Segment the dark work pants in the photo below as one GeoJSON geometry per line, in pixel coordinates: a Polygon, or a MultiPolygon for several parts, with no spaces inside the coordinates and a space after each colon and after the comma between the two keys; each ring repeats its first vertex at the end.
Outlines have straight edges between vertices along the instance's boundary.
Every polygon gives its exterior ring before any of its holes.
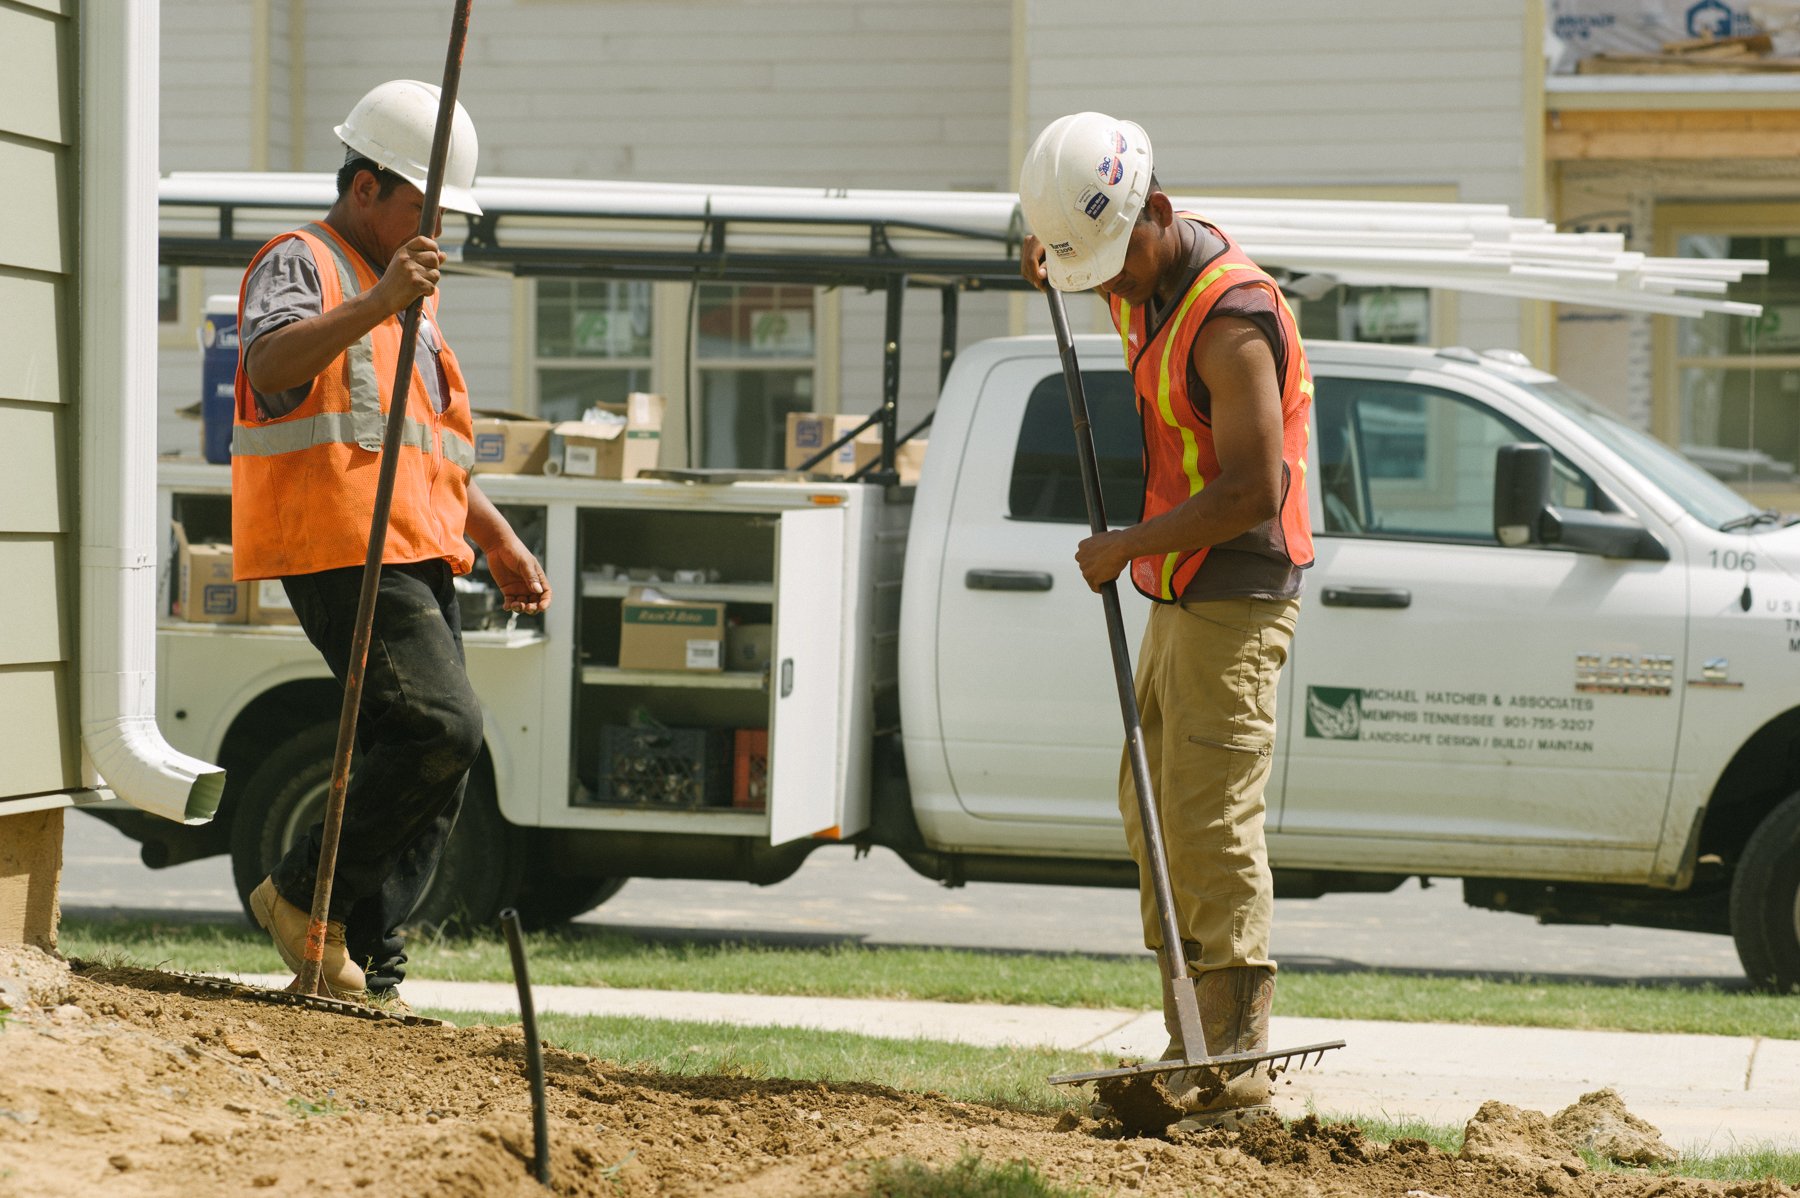
{"type": "MultiPolygon", "coordinates": [[[[422,896],[457,818],[469,770],[483,745],[482,713],[465,671],[458,606],[448,563],[434,562],[382,567],[356,734],[359,759],[348,785],[328,918],[345,922],[348,955],[365,970],[371,992],[398,985],[404,976],[404,939],[399,930],[422,896]]],[[[305,632],[342,685],[348,671],[362,572],[360,565],[281,580],[305,632]]],[[[321,851],[322,822],[291,848],[272,873],[277,891],[288,901],[309,911],[321,851]]]]}

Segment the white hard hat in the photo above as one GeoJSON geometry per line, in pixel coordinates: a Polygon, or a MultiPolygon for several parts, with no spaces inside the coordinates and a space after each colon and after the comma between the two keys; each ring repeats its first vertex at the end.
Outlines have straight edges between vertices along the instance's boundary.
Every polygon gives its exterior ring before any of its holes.
{"type": "Polygon", "coordinates": [[[1083,112],[1059,118],[1042,131],[1024,158],[1019,185],[1022,214],[1031,232],[1045,244],[1049,283],[1062,291],[1083,291],[1109,280],[1122,270],[1131,231],[1149,194],[1154,159],[1148,137],[1139,125],[1095,112],[1083,112]]]}
{"type": "MultiPolygon", "coordinates": [[[[352,150],[424,191],[441,88],[421,81],[402,79],[381,83],[363,96],[334,133],[352,150]]],[[[470,190],[475,180],[478,146],[474,124],[459,101],[455,107],[440,193],[441,207],[478,216],[482,211],[470,190]]]]}

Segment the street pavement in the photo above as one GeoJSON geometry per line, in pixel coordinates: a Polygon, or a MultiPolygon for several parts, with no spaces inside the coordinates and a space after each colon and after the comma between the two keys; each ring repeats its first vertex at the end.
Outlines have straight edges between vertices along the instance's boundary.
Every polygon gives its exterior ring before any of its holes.
{"type": "MultiPolygon", "coordinates": [[[[1271,1047],[1289,1047],[1343,1040],[1347,1047],[1327,1053],[1316,1066],[1286,1073],[1277,1095],[1278,1110],[1291,1118],[1316,1110],[1321,1116],[1415,1118],[1439,1125],[1461,1125],[1489,1098],[1552,1115],[1594,1089],[1613,1087],[1631,1111],[1656,1126],[1671,1145],[1685,1152],[1718,1152],[1757,1144],[1800,1152],[1800,1041],[1728,1036],[1675,1035],[1284,1017],[1271,1020],[1271,1047]]],[[[536,1012],[717,1023],[748,1028],[777,1026],[848,1032],[904,1040],[925,1039],[991,1047],[1036,1046],[1139,1058],[1159,1056],[1166,1040],[1160,1012],[1123,1010],[681,992],[549,985],[532,988],[536,1012]]],[[[450,1012],[517,1013],[517,992],[511,983],[451,982],[418,979],[403,984],[410,1005],[450,1012]]],[[[249,984],[282,987],[292,979],[284,975],[245,975],[249,984]]]]}

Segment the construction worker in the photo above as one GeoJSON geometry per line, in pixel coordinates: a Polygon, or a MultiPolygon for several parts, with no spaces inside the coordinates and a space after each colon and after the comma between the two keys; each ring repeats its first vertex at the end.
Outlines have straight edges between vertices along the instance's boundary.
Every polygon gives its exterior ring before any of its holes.
{"type": "MultiPolygon", "coordinates": [[[[436,322],[437,288],[444,257],[433,238],[419,235],[439,88],[402,79],[374,87],[335,130],[346,149],[334,204],[322,220],[274,238],[258,252],[245,273],[239,304],[240,347],[232,454],[234,566],[238,580],[280,579],[304,630],[342,684],[348,669],[386,418],[396,373],[404,309],[424,296],[356,734],[360,758],[349,784],[331,894],[322,977],[337,995],[396,999],[406,960],[401,927],[425,889],[457,817],[468,773],[483,743],[482,711],[465,672],[454,579],[474,564],[467,537],[480,547],[507,611],[538,614],[552,601],[544,569],[468,476],[474,460],[470,402],[464,377],[436,322]]],[[[252,912],[292,969],[300,969],[320,852],[321,826],[315,824],[250,896],[252,912]]],[[[475,215],[476,129],[458,104],[441,188],[443,207],[475,215]]]]}
{"type": "MultiPolygon", "coordinates": [[[[1128,843],[1140,870],[1140,897],[1147,948],[1181,955],[1196,995],[1209,1055],[1266,1050],[1276,964],[1270,953],[1273,890],[1264,837],[1264,792],[1275,736],[1276,688],[1294,630],[1303,570],[1313,559],[1305,486],[1305,454],[1312,382],[1295,322],[1276,285],[1224,232],[1192,214],[1177,212],[1155,178],[1151,145],[1140,126],[1089,111],[1058,119],[1043,131],[1024,160],[1020,184],[1022,212],[1031,232],[1022,252],[1022,273],[1029,282],[1071,292],[1095,288],[1107,299],[1133,378],[1145,449],[1145,487],[1140,522],[1085,538],[1075,552],[1083,577],[1094,590],[1124,572],[1153,605],[1138,657],[1136,691],[1183,945],[1165,946],[1150,877],[1129,757],[1121,761],[1119,795],[1128,843]]],[[[1229,1079],[1192,1069],[1167,1075],[1167,1086],[1199,1126],[1267,1112],[1268,1077],[1251,1072],[1229,1079]]],[[[1185,1059],[1168,967],[1164,967],[1164,1012],[1171,1039],[1163,1059],[1185,1059]]]]}

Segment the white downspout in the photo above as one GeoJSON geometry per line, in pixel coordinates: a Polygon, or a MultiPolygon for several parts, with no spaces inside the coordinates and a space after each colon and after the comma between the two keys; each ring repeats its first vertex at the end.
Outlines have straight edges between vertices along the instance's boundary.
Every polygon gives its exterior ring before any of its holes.
{"type": "Polygon", "coordinates": [[[81,73],[79,135],[80,226],[76,241],[80,268],[76,300],[63,315],[79,329],[78,456],[81,591],[79,628],[80,719],[87,764],[106,788],[135,807],[181,822],[204,823],[214,815],[224,786],[224,771],[169,747],[155,723],[156,470],[156,253],[159,35],[157,0],[121,0],[78,8],[81,73]]]}

